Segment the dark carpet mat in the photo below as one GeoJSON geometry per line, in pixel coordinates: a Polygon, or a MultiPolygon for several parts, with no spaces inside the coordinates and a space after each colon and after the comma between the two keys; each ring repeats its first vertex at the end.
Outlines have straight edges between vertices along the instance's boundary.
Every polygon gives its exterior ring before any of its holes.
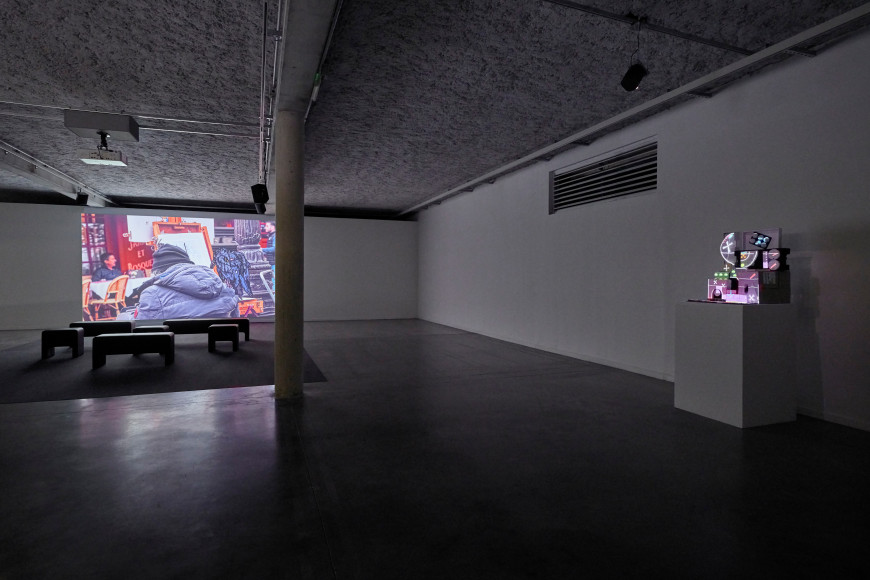
{"type": "MultiPolygon", "coordinates": [[[[39,341],[4,350],[0,354],[0,404],[92,398],[252,386],[274,384],[274,341],[270,333],[271,328],[259,329],[252,324],[252,341],[241,339],[239,351],[233,352],[230,343],[218,343],[217,353],[208,352],[206,335],[176,335],[175,363],[167,367],[159,354],[125,355],[109,355],[105,367],[92,370],[91,338],[85,338],[85,354],[73,359],[69,348],[57,348],[54,357],[41,361],[41,346],[39,341]]],[[[323,382],[327,379],[305,351],[303,374],[305,383],[323,382]]]]}

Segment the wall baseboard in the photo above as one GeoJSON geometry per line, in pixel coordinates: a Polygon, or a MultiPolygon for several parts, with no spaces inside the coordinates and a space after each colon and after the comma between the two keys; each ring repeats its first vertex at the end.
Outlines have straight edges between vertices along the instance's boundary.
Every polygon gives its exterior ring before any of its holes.
{"type": "Polygon", "coordinates": [[[673,375],[602,358],[586,354],[564,350],[541,344],[518,340],[514,337],[510,337],[448,322],[425,318],[420,316],[419,319],[473,333],[503,341],[577,359],[583,361],[619,369],[657,379],[673,382],[673,375]]]}
{"type": "Polygon", "coordinates": [[[870,423],[857,419],[833,413],[828,413],[821,410],[798,406],[797,411],[798,414],[825,421],[841,425],[866,431],[870,431],[870,423]]]}

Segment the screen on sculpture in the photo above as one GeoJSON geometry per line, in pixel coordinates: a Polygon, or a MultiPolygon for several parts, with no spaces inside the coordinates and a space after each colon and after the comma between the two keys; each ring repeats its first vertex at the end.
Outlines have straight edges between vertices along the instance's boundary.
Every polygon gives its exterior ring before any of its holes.
{"type": "Polygon", "coordinates": [[[82,213],[81,218],[82,270],[82,317],[86,320],[162,320],[174,318],[234,317],[258,317],[274,315],[275,222],[252,219],[177,217],[82,213]]]}

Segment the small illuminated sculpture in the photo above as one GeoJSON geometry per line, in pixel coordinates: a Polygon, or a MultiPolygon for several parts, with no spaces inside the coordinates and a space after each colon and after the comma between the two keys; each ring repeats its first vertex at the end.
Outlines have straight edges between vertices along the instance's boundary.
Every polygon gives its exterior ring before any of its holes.
{"type": "Polygon", "coordinates": [[[768,249],[770,245],[780,246],[781,229],[727,233],[720,244],[720,254],[724,261],[723,270],[714,273],[714,277],[708,280],[707,301],[747,304],[784,303],[790,302],[790,277],[785,259],[789,252],[787,248],[768,249]]]}

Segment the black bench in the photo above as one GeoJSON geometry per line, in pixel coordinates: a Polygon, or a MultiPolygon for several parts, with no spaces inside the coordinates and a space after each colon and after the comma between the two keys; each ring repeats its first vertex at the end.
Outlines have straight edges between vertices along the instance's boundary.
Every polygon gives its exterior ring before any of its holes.
{"type": "Polygon", "coordinates": [[[170,332],[170,328],[165,325],[140,326],[136,325],[133,330],[134,333],[145,333],[166,332],[170,332]]]}
{"type": "Polygon", "coordinates": [[[250,321],[246,318],[195,318],[193,319],[174,319],[164,320],[163,324],[169,327],[172,332],[176,334],[196,334],[207,333],[209,326],[216,324],[235,324],[239,327],[239,331],[244,333],[246,342],[250,340],[250,321]]]}
{"type": "Polygon", "coordinates": [[[233,346],[233,351],[238,351],[239,345],[239,327],[235,324],[213,324],[208,329],[208,348],[209,352],[215,352],[216,348],[215,343],[218,341],[231,341],[233,346]]]}
{"type": "Polygon", "coordinates": [[[73,359],[83,354],[85,330],[81,328],[62,328],[58,329],[43,330],[41,335],[42,341],[42,359],[47,359],[55,354],[55,347],[70,347],[72,350],[73,359]]]}
{"type": "Polygon", "coordinates": [[[83,321],[70,323],[70,328],[83,328],[86,337],[94,337],[102,334],[113,333],[132,333],[134,325],[133,321],[83,321]]]}
{"type": "Polygon", "coordinates": [[[170,332],[155,332],[153,333],[130,333],[102,334],[94,337],[92,348],[93,352],[93,359],[92,368],[95,369],[106,365],[106,355],[125,354],[159,353],[164,356],[166,367],[174,363],[174,334],[170,332]]]}

